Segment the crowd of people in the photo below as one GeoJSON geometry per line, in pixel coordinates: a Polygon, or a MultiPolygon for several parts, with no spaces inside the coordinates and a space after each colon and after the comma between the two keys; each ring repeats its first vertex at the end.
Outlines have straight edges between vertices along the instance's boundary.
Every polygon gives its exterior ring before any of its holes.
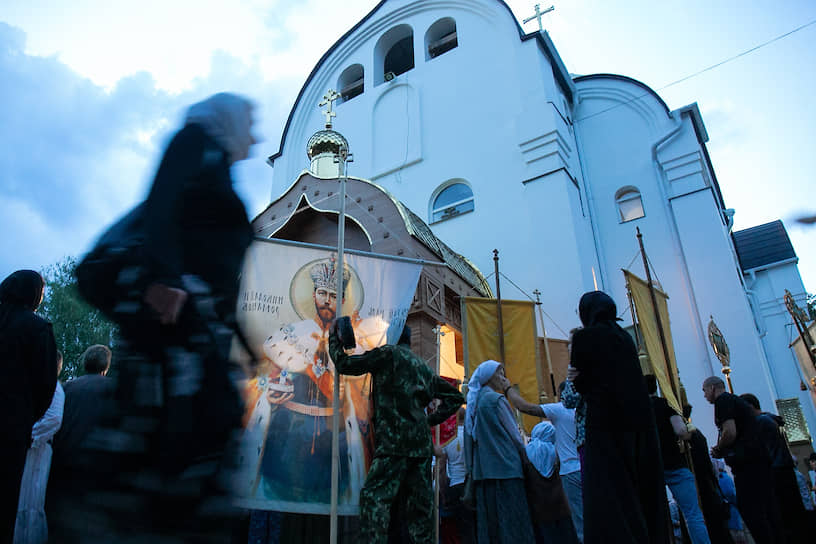
{"type": "MultiPolygon", "coordinates": [[[[762,411],[754,394],[731,395],[719,377],[709,377],[702,385],[705,398],[714,406],[715,422],[720,432],[716,443],[710,450],[704,435],[690,422],[691,406],[686,404],[680,414],[659,393],[657,379],[652,375],[643,376],[634,341],[618,324],[613,299],[601,292],[590,292],[580,298],[579,313],[583,327],[571,332],[570,363],[566,381],[559,385],[559,402],[540,405],[529,402],[505,379],[502,365],[494,361],[483,362],[470,377],[464,433],[465,456],[451,456],[447,449],[437,452],[465,488],[468,478],[475,483],[475,507],[470,509],[444,503],[442,542],[631,543],[803,543],[813,540],[813,484],[816,479],[816,453],[808,459],[810,481],[798,471],[781,428],[785,420],[762,411]],[[546,419],[533,429],[526,449],[512,409],[546,419]]],[[[468,492],[458,490],[449,494],[456,501],[468,492]]]]}
{"type": "MultiPolygon", "coordinates": [[[[168,145],[146,200],[107,232],[77,270],[83,296],[118,324],[117,379],[107,377],[113,353],[106,345],[89,346],[82,356],[83,376],[59,384],[61,360],[50,323],[36,314],[46,286],[41,274],[27,269],[15,272],[0,282],[0,412],[6,438],[0,452],[0,543],[81,542],[226,542],[247,536],[240,524],[250,518],[230,504],[228,486],[235,437],[245,411],[237,385],[243,374],[227,357],[234,336],[248,348],[234,317],[242,258],[253,236],[246,212],[232,185],[230,166],[247,157],[252,143],[252,104],[240,96],[222,93],[190,107],[184,126],[168,145]]],[[[465,397],[411,351],[407,326],[399,342],[349,356],[342,318],[332,327],[328,348],[337,372],[349,375],[371,374],[374,412],[374,457],[360,496],[359,542],[434,542],[432,459],[441,467],[440,542],[489,544],[670,543],[675,535],[691,544],[744,542],[797,544],[812,541],[816,453],[808,459],[808,478],[798,472],[781,428],[783,419],[762,411],[756,396],[730,394],[716,375],[701,384],[720,432],[710,451],[704,435],[689,423],[691,406],[679,413],[660,395],[653,375],[644,378],[633,338],[617,324],[616,304],[606,293],[593,290],[579,299],[581,326],[570,335],[570,367],[556,403],[540,404],[524,399],[506,377],[503,362],[485,360],[470,375],[465,397]],[[456,414],[457,434],[448,444],[433,446],[429,428],[456,414]],[[518,425],[517,411],[543,419],[526,438],[518,425]]]]}

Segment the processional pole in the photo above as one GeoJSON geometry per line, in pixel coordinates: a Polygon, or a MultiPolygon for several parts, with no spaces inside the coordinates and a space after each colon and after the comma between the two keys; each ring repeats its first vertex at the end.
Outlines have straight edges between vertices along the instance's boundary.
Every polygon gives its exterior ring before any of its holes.
{"type": "Polygon", "coordinates": [[[496,283],[497,318],[498,328],[498,339],[500,356],[502,364],[506,364],[505,357],[505,348],[503,322],[501,297],[500,288],[499,263],[498,250],[494,248],[493,252],[494,268],[496,283]]]}
{"type": "Polygon", "coordinates": [[[671,360],[662,322],[658,308],[657,300],[652,281],[650,269],[643,242],[642,235],[638,226],[636,228],[638,241],[641,255],[645,270],[646,278],[653,310],[660,339],[666,367],[668,373],[671,386],[676,399],[680,403],[681,399],[671,366],[671,360]]]}
{"type": "Polygon", "coordinates": [[[804,313],[798,306],[789,290],[785,289],[784,301],[786,308],[791,316],[804,348],[807,353],[814,368],[816,368],[816,347],[808,329],[804,313]]]}
{"type": "MultiPolygon", "coordinates": [[[[434,468],[434,542],[439,542],[439,511],[440,491],[439,484],[440,464],[437,457],[434,468]]],[[[436,353],[435,374],[440,377],[441,365],[441,337],[445,335],[440,325],[438,324],[433,330],[436,336],[436,353]]],[[[441,423],[434,428],[435,440],[437,447],[441,447],[440,440],[440,429],[441,423]]]]}
{"type": "MultiPolygon", "coordinates": [[[[677,385],[675,383],[670,360],[668,346],[666,340],[661,318],[658,309],[657,301],[650,270],[641,233],[639,227],[636,227],[637,236],[641,255],[645,270],[646,278],[653,310],[663,352],[666,368],[672,390],[679,404],[681,401],[677,385]]],[[[687,447],[684,453],[686,460],[694,475],[694,470],[692,460],[690,455],[690,451],[687,447]]],[[[675,542],[670,519],[668,520],[669,532],[671,542],[675,542]]],[[[698,504],[700,502],[699,490],[695,478],[695,489],[697,493],[698,504]]],[[[636,332],[638,330],[633,321],[633,326],[636,332]]],[[[668,508],[668,503],[664,503],[667,510],[668,508]]]]}
{"type": "Polygon", "coordinates": [[[539,320],[541,324],[542,332],[544,343],[544,355],[547,361],[547,363],[550,381],[554,397],[557,395],[552,366],[552,362],[543,317],[542,303],[540,299],[541,292],[536,288],[533,292],[536,298],[535,303],[537,307],[539,320]]]}
{"type": "MultiPolygon", "coordinates": [[[[353,160],[349,154],[347,148],[340,147],[339,153],[333,160],[339,167],[339,196],[340,202],[338,220],[338,232],[337,255],[335,274],[337,291],[335,315],[337,319],[342,316],[344,286],[344,251],[346,199],[347,163],[353,160]]],[[[340,407],[340,376],[335,367],[333,384],[332,407],[332,446],[330,512],[330,544],[336,544],[338,540],[339,457],[340,407]]],[[[330,89],[325,96],[321,106],[328,104],[326,129],[331,129],[331,117],[335,115],[332,111],[332,102],[341,96],[335,91],[330,89]]]]}

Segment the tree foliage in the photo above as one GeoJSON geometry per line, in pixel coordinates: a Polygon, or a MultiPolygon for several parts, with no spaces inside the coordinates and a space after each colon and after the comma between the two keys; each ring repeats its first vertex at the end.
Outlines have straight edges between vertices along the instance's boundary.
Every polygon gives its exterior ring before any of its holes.
{"type": "Polygon", "coordinates": [[[80,357],[86,348],[94,344],[101,344],[112,348],[116,331],[115,325],[104,317],[102,313],[87,304],[78,293],[75,271],[77,263],[75,258],[67,257],[62,260],[45,268],[41,272],[46,282],[45,298],[38,312],[52,323],[57,347],[63,353],[64,364],[60,379],[64,380],[84,374],[80,361],[80,357]]]}

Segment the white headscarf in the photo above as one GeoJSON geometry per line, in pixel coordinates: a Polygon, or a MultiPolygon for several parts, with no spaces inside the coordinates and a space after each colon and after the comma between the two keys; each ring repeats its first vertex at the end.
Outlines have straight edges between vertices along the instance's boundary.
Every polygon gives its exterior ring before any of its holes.
{"type": "Polygon", "coordinates": [[[248,158],[250,147],[255,141],[251,133],[253,103],[244,97],[230,93],[218,93],[202,101],[192,105],[188,110],[185,120],[185,124],[195,123],[201,125],[207,134],[212,138],[229,153],[230,164],[248,158]]]}
{"type": "Polygon", "coordinates": [[[492,378],[501,363],[494,360],[487,360],[480,364],[474,372],[468,383],[468,391],[466,400],[467,406],[465,426],[465,431],[472,435],[474,424],[475,426],[476,400],[478,395],[478,391],[492,378]]]}
{"type": "Polygon", "coordinates": [[[526,448],[527,455],[529,459],[541,475],[547,478],[552,476],[557,458],[557,454],[555,444],[555,429],[551,422],[541,422],[534,427],[531,434],[531,439],[526,448]]]}

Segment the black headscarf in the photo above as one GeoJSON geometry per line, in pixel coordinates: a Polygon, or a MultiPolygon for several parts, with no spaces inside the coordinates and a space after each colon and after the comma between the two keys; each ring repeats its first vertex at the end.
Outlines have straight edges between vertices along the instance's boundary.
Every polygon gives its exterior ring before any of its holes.
{"type": "Polygon", "coordinates": [[[601,291],[592,291],[584,294],[581,298],[579,304],[579,315],[584,327],[587,327],[602,323],[616,323],[617,319],[616,305],[610,296],[601,291]]]}
{"type": "Polygon", "coordinates": [[[7,277],[0,283],[0,326],[4,323],[11,311],[18,310],[36,311],[41,301],[45,284],[44,280],[38,272],[31,270],[17,270],[7,277]]]}

